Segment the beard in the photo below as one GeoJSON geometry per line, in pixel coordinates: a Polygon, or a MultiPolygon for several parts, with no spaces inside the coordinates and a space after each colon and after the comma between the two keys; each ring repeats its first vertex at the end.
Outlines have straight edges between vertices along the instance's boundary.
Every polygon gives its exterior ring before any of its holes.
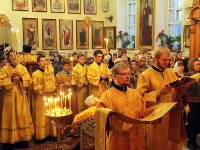
{"type": "Polygon", "coordinates": [[[164,68],[158,60],[156,64],[159,69],[163,70],[167,69],[168,65],[165,67],[164,68]]]}

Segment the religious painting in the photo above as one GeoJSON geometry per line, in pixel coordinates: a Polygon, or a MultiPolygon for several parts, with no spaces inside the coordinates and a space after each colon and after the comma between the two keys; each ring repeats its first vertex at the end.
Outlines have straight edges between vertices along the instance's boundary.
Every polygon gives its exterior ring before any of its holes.
{"type": "Polygon", "coordinates": [[[80,14],[81,12],[81,1],[79,0],[68,0],[68,13],[71,14],[80,14]]]}
{"type": "Polygon", "coordinates": [[[190,35],[191,25],[184,25],[184,28],[183,33],[184,31],[183,36],[183,40],[184,44],[182,44],[186,47],[189,47],[190,45],[190,35]]]}
{"type": "Polygon", "coordinates": [[[56,19],[42,19],[42,32],[43,49],[57,49],[57,40],[56,25],[56,19]]]}
{"type": "Polygon", "coordinates": [[[116,27],[114,26],[110,27],[104,27],[104,40],[105,38],[108,39],[108,49],[116,49],[116,27]]]}
{"type": "Polygon", "coordinates": [[[32,0],[32,11],[35,12],[46,12],[47,10],[47,0],[32,0]]]}
{"type": "Polygon", "coordinates": [[[12,10],[26,11],[28,10],[28,0],[12,0],[12,10]]]}
{"type": "Polygon", "coordinates": [[[64,13],[65,11],[65,0],[51,0],[51,12],[54,13],[64,13]]]}
{"type": "Polygon", "coordinates": [[[102,21],[93,21],[92,24],[92,48],[95,49],[102,49],[104,45],[104,35],[103,37],[104,33],[104,22],[102,21]]]}
{"type": "Polygon", "coordinates": [[[96,8],[97,4],[96,0],[84,0],[84,13],[87,14],[96,14],[97,12],[97,6],[96,8]]]}
{"type": "Polygon", "coordinates": [[[139,32],[139,47],[146,48],[144,47],[151,49],[153,48],[153,43],[154,39],[153,35],[154,31],[154,1],[152,0],[140,0],[140,4],[139,2],[140,7],[138,8],[141,8],[137,10],[141,11],[137,13],[141,15],[138,16],[139,22],[139,27],[140,25],[139,32]]]}
{"type": "Polygon", "coordinates": [[[89,31],[87,27],[85,25],[83,20],[76,20],[76,48],[79,49],[88,49],[89,47],[89,31]]]}
{"type": "Polygon", "coordinates": [[[22,18],[23,30],[23,45],[31,45],[32,47],[32,49],[37,49],[39,47],[38,36],[38,19],[36,18],[22,18]]]}
{"type": "Polygon", "coordinates": [[[73,49],[73,20],[65,20],[61,19],[59,20],[59,24],[60,40],[60,49],[73,49]]]}

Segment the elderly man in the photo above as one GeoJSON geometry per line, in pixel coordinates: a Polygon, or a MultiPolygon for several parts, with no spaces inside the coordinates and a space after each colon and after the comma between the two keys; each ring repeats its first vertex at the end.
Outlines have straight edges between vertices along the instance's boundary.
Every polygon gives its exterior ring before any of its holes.
{"type": "Polygon", "coordinates": [[[106,89],[112,80],[111,74],[109,69],[106,64],[103,64],[102,62],[103,56],[103,52],[100,50],[95,50],[94,52],[94,56],[95,62],[92,63],[88,68],[88,75],[87,73],[88,80],[91,85],[90,90],[90,95],[92,95],[98,98],[100,98],[101,95],[106,89]]]}
{"type": "Polygon", "coordinates": [[[153,66],[140,74],[138,81],[137,88],[138,92],[142,95],[147,102],[147,106],[152,106],[162,102],[178,102],[177,108],[173,110],[164,117],[161,124],[150,125],[146,125],[146,150],[175,150],[182,149],[182,145],[179,142],[180,139],[176,139],[177,135],[182,136],[182,143],[186,139],[185,135],[185,131],[180,132],[182,128],[184,131],[181,109],[181,107],[186,106],[187,102],[183,99],[185,95],[185,92],[189,86],[181,84],[179,87],[174,88],[170,86],[165,86],[169,83],[174,81],[178,79],[173,69],[167,68],[169,64],[170,58],[170,52],[168,48],[164,47],[159,47],[159,49],[155,52],[154,57],[155,62],[153,66]]]}

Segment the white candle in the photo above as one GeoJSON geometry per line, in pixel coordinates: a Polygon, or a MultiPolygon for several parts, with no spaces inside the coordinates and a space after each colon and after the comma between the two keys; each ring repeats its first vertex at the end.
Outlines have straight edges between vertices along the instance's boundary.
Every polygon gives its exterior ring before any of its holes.
{"type": "MultiPolygon", "coordinates": [[[[61,101],[61,108],[63,108],[63,102],[64,98],[62,98],[61,101]]],[[[62,93],[62,97],[64,97],[64,93],[62,93]]]]}
{"type": "Polygon", "coordinates": [[[71,110],[71,94],[68,94],[69,107],[69,110],[71,110]]]}
{"type": "Polygon", "coordinates": [[[44,97],[45,105],[45,111],[46,109],[46,97],[44,97]]]}
{"type": "Polygon", "coordinates": [[[50,99],[48,97],[48,106],[50,112],[50,99]]]}
{"type": "Polygon", "coordinates": [[[56,108],[56,103],[57,99],[58,98],[54,99],[55,105],[55,110],[56,108]]]}
{"type": "Polygon", "coordinates": [[[65,95],[65,105],[64,105],[67,109],[66,97],[65,95]]]}

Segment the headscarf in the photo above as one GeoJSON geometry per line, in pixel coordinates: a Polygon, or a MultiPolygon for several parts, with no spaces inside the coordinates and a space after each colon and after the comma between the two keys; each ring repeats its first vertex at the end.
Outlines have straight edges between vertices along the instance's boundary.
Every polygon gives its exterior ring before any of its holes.
{"type": "Polygon", "coordinates": [[[194,63],[195,61],[199,61],[199,59],[198,58],[194,58],[190,60],[188,64],[188,71],[189,69],[188,73],[190,73],[192,75],[198,73],[195,69],[194,67],[194,63]]]}
{"type": "Polygon", "coordinates": [[[174,64],[174,68],[173,68],[175,72],[179,73],[178,72],[178,67],[180,62],[182,62],[183,67],[184,65],[182,61],[178,61],[174,64]]]}

